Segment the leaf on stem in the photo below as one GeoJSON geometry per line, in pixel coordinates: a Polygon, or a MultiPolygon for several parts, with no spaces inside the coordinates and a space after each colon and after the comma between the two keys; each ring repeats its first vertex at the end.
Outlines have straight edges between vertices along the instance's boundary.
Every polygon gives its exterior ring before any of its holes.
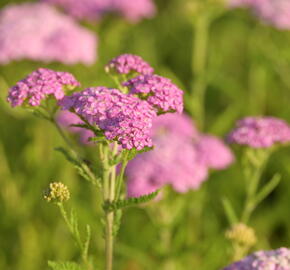
{"type": "Polygon", "coordinates": [[[83,245],[83,252],[86,257],[87,257],[88,253],[89,246],[91,238],[91,229],[89,225],[87,225],[86,228],[86,239],[83,245]]]}
{"type": "Polygon", "coordinates": [[[71,163],[77,170],[79,175],[83,177],[86,180],[93,183],[94,184],[100,186],[100,180],[98,179],[92,179],[88,173],[85,170],[80,161],[76,158],[74,156],[72,152],[62,147],[58,147],[54,149],[63,154],[67,161],[71,163]]]}
{"type": "Polygon", "coordinates": [[[254,205],[256,206],[266,198],[277,186],[280,182],[281,178],[281,175],[277,174],[275,174],[272,178],[260,191],[256,196],[254,200],[254,205]]]}
{"type": "Polygon", "coordinates": [[[157,195],[159,191],[159,190],[156,191],[147,195],[144,195],[140,197],[134,197],[126,199],[113,201],[113,202],[106,201],[103,206],[104,210],[108,212],[115,211],[119,210],[120,209],[139,204],[148,202],[154,199],[157,195]]]}
{"type": "Polygon", "coordinates": [[[231,225],[236,224],[238,221],[238,219],[233,207],[229,200],[227,198],[223,198],[222,201],[223,206],[225,211],[226,216],[228,220],[231,225]]]}
{"type": "Polygon", "coordinates": [[[139,154],[150,151],[155,147],[145,147],[141,150],[138,150],[135,148],[128,150],[123,150],[123,156],[126,157],[127,162],[128,161],[133,159],[138,154],[139,154]]]}

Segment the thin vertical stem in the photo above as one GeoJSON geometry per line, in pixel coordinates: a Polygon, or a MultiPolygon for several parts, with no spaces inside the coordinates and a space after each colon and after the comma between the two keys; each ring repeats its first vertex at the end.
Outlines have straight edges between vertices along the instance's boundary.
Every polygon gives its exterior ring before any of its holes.
{"type": "Polygon", "coordinates": [[[192,60],[192,66],[194,78],[192,97],[192,112],[194,117],[195,117],[200,129],[203,129],[204,123],[204,104],[206,85],[206,73],[205,75],[207,58],[208,42],[209,27],[210,23],[208,14],[207,15],[204,11],[195,18],[196,20],[194,23],[195,36],[194,40],[192,60]]]}
{"type": "MultiPolygon", "coordinates": [[[[115,192],[116,170],[116,166],[110,166],[109,161],[109,146],[105,146],[103,163],[104,167],[103,179],[104,187],[104,202],[108,201],[110,202],[114,201],[115,197],[115,192]]],[[[105,270],[113,270],[113,250],[114,234],[113,230],[114,222],[114,212],[112,211],[106,210],[105,215],[105,250],[106,262],[105,270]]],[[[114,157],[117,151],[117,145],[115,143],[112,155],[114,157]]]]}

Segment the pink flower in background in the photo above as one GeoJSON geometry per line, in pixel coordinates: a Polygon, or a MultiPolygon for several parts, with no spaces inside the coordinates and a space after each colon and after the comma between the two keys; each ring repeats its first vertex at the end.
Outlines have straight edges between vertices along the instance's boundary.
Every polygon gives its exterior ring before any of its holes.
{"type": "Polygon", "coordinates": [[[107,64],[105,68],[107,72],[117,73],[122,74],[137,73],[145,75],[146,74],[151,74],[155,71],[154,70],[150,65],[139,56],[131,54],[123,54],[114,58],[107,64]]]}
{"type": "Polygon", "coordinates": [[[147,146],[148,147],[152,147],[152,142],[150,134],[153,118],[157,115],[153,109],[148,103],[133,96],[124,94],[116,89],[111,89],[104,87],[97,87],[93,88],[88,88],[81,92],[77,92],[70,96],[66,96],[59,104],[66,110],[72,109],[91,123],[97,125],[104,133],[108,140],[116,140],[121,144],[123,148],[128,149],[137,148],[135,149],[140,150],[147,146]]]}
{"type": "Polygon", "coordinates": [[[231,151],[228,146],[225,145],[223,141],[218,138],[214,136],[208,135],[202,135],[199,139],[196,144],[196,149],[197,153],[200,163],[201,163],[210,168],[215,169],[223,169],[227,167],[231,164],[233,163],[234,159],[233,153],[231,151]]]}
{"type": "Polygon", "coordinates": [[[57,61],[66,64],[71,64],[82,63],[88,65],[94,64],[96,57],[96,50],[97,42],[96,37],[93,33],[77,24],[72,18],[57,11],[54,7],[41,3],[27,3],[16,5],[9,5],[0,11],[0,63],[5,64],[15,60],[19,60],[28,59],[36,61],[51,62],[57,61]]]}
{"type": "Polygon", "coordinates": [[[73,75],[67,72],[58,72],[48,69],[40,68],[32,73],[27,76],[27,77],[20,81],[14,86],[10,89],[7,100],[10,103],[12,107],[19,106],[26,103],[32,106],[39,106],[42,100],[46,99],[49,96],[54,96],[58,101],[64,97],[64,87],[75,87],[80,85],[73,75]]]}
{"type": "Polygon", "coordinates": [[[283,120],[273,117],[247,117],[237,122],[237,126],[228,136],[228,142],[233,143],[245,145],[255,148],[266,148],[271,146],[277,143],[286,143],[290,141],[290,126],[283,120]]]}
{"type": "Polygon", "coordinates": [[[110,0],[42,0],[40,1],[45,2],[50,4],[54,4],[64,9],[66,13],[78,19],[97,20],[99,20],[102,16],[105,13],[109,10],[110,4],[110,0]]]}
{"type": "Polygon", "coordinates": [[[279,248],[279,249],[267,251],[259,251],[252,254],[246,257],[240,261],[236,262],[231,265],[224,268],[224,270],[280,270],[289,270],[290,268],[290,250],[287,248],[279,248]]]}
{"type": "Polygon", "coordinates": [[[152,136],[156,136],[168,133],[185,138],[197,140],[199,137],[199,132],[197,129],[195,124],[189,116],[185,114],[183,114],[180,116],[175,113],[167,113],[169,114],[165,114],[161,115],[154,119],[152,130],[152,136]]]}
{"type": "Polygon", "coordinates": [[[153,123],[152,134],[154,150],[140,154],[129,163],[126,169],[127,181],[127,193],[129,197],[134,197],[144,195],[156,190],[167,184],[171,185],[176,192],[186,192],[191,189],[198,189],[202,182],[206,180],[208,176],[208,168],[223,169],[233,163],[233,157],[230,151],[222,141],[213,136],[207,136],[199,134],[193,123],[188,116],[175,113],[161,115],[154,119],[153,123]]]}
{"type": "Polygon", "coordinates": [[[272,24],[278,28],[283,29],[290,29],[290,4],[289,0],[231,0],[230,2],[231,6],[236,7],[247,7],[252,9],[254,13],[258,15],[262,20],[268,23],[272,24]]]}
{"type": "Polygon", "coordinates": [[[182,113],[183,109],[183,91],[173,84],[170,79],[157,75],[140,75],[122,84],[130,88],[130,94],[136,94],[141,98],[146,100],[150,104],[160,112],[176,112],[182,113]]]}
{"type": "Polygon", "coordinates": [[[152,0],[78,0],[41,0],[51,4],[55,4],[61,7],[69,14],[79,19],[84,19],[92,21],[101,19],[100,18],[104,15],[108,13],[115,13],[119,14],[124,17],[129,21],[135,23],[139,21],[143,18],[150,18],[154,16],[156,11],[155,5],[152,0]]]}
{"type": "Polygon", "coordinates": [[[129,0],[111,0],[112,2],[112,7],[115,12],[119,13],[129,21],[135,23],[139,21],[143,18],[150,18],[154,16],[156,12],[156,9],[153,1],[151,0],[133,0],[135,1],[129,0]]]}
{"type": "Polygon", "coordinates": [[[89,141],[88,141],[90,137],[94,137],[94,133],[91,131],[83,128],[70,126],[74,124],[83,124],[83,121],[75,114],[69,111],[63,110],[59,112],[57,116],[57,122],[62,126],[68,130],[73,133],[79,134],[80,138],[80,142],[84,144],[89,144],[89,141]]]}
{"type": "Polygon", "coordinates": [[[137,157],[130,161],[126,169],[127,181],[127,193],[129,197],[134,197],[148,194],[160,188],[164,185],[169,184],[178,192],[185,192],[191,189],[197,189],[200,185],[207,177],[207,168],[199,163],[198,162],[195,150],[191,141],[181,138],[174,134],[166,134],[153,137],[154,149],[148,152],[139,154],[137,157]]]}

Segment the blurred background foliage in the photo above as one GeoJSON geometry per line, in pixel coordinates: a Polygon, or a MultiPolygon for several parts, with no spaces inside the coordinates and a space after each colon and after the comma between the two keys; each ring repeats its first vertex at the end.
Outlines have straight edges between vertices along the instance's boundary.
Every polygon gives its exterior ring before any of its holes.
{"type": "MultiPolygon", "coordinates": [[[[0,194],[0,269],[14,270],[32,270],[47,269],[47,260],[71,260],[78,257],[78,252],[57,210],[42,200],[42,191],[50,181],[62,181],[69,186],[72,196],[70,203],[77,211],[82,225],[89,223],[93,225],[93,239],[90,251],[101,259],[103,245],[100,221],[97,215],[100,210],[97,206],[98,192],[90,189],[87,183],[78,177],[74,170],[54,148],[63,144],[53,127],[20,109],[11,109],[5,101],[8,87],[39,66],[72,72],[84,86],[106,85],[114,86],[102,69],[109,59],[123,53],[139,54],[156,69],[156,73],[169,77],[189,94],[194,80],[194,44],[196,40],[196,18],[206,12],[211,18],[209,29],[205,79],[207,83],[205,102],[206,115],[204,130],[222,137],[232,128],[235,121],[244,115],[274,115],[290,121],[290,32],[277,30],[260,22],[247,11],[225,9],[219,1],[177,0],[157,0],[156,4],[158,8],[157,16],[134,25],[116,17],[110,16],[96,24],[84,24],[99,36],[98,60],[94,66],[88,67],[82,65],[66,66],[57,63],[47,64],[27,61],[15,62],[0,67],[0,179],[1,183],[0,194]],[[91,205],[95,205],[95,212],[89,211],[91,205]]],[[[153,216],[155,201],[146,207],[126,209],[117,241],[115,268],[125,270],[158,269],[166,262],[164,269],[185,269],[216,270],[228,263],[230,244],[224,238],[224,232],[228,226],[221,202],[223,197],[228,197],[238,210],[242,207],[244,192],[243,179],[237,162],[226,171],[214,172],[199,190],[182,195],[172,195],[174,201],[182,197],[188,207],[179,219],[179,223],[174,232],[174,242],[165,248],[172,259],[176,258],[181,265],[170,268],[170,259],[162,257],[159,229],[161,222],[158,215],[153,216]]],[[[286,147],[273,155],[262,179],[268,179],[277,171],[281,173],[282,180],[279,186],[257,210],[250,224],[256,229],[259,241],[255,249],[267,249],[290,245],[290,220],[289,215],[290,195],[290,149],[286,147]]],[[[186,112],[191,113],[191,99],[186,96],[186,112]]],[[[165,206],[174,213],[177,204],[165,206]]],[[[1,1],[0,6],[16,1],[1,1]]],[[[93,155],[93,149],[85,149],[93,155]]]]}

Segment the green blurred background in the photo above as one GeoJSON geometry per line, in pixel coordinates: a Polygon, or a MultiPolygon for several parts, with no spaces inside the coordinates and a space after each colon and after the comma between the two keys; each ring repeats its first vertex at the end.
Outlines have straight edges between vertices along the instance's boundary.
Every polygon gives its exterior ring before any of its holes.
{"type": "MultiPolygon", "coordinates": [[[[158,8],[157,16],[134,25],[112,15],[94,25],[85,25],[97,33],[99,39],[98,60],[94,66],[88,67],[82,65],[66,66],[59,64],[46,64],[26,61],[16,62],[0,67],[0,197],[0,269],[15,270],[34,270],[47,269],[47,260],[71,260],[79,258],[78,251],[56,208],[42,200],[42,190],[52,181],[62,181],[70,188],[72,196],[69,204],[76,209],[82,226],[89,222],[92,226],[93,237],[91,251],[101,261],[103,257],[102,250],[103,244],[101,226],[98,214],[101,210],[97,204],[100,194],[91,188],[53,148],[63,144],[53,127],[20,109],[11,109],[5,101],[8,88],[24,76],[40,66],[72,72],[84,86],[104,85],[114,86],[103,70],[104,65],[112,58],[122,53],[132,53],[140,55],[152,65],[158,74],[169,77],[189,94],[194,78],[193,72],[196,17],[202,12],[209,13],[212,17],[209,33],[206,71],[207,89],[205,101],[206,117],[204,131],[223,137],[233,126],[235,121],[245,115],[273,115],[290,121],[290,32],[277,30],[260,22],[245,10],[228,10],[215,0],[160,0],[155,2],[158,8]]],[[[237,162],[226,171],[214,172],[199,190],[183,195],[188,207],[174,231],[176,241],[168,247],[168,254],[179,263],[174,269],[216,270],[227,264],[230,245],[223,237],[228,225],[221,202],[223,197],[228,197],[240,211],[244,197],[244,186],[239,166],[237,162]]],[[[254,249],[267,249],[290,245],[290,220],[289,215],[290,195],[290,147],[285,147],[273,155],[262,179],[269,179],[276,171],[282,175],[282,181],[276,190],[259,206],[250,224],[256,229],[259,241],[254,249]]],[[[158,252],[160,241],[160,225],[157,216],[151,218],[145,207],[125,209],[121,227],[117,240],[115,270],[161,269],[164,259],[158,252]]],[[[191,103],[187,99],[186,112],[191,113],[191,103]]],[[[13,2],[2,0],[0,6],[13,2]]],[[[91,155],[94,149],[88,149],[91,155]]],[[[154,203],[147,207],[154,208],[154,203]]]]}

